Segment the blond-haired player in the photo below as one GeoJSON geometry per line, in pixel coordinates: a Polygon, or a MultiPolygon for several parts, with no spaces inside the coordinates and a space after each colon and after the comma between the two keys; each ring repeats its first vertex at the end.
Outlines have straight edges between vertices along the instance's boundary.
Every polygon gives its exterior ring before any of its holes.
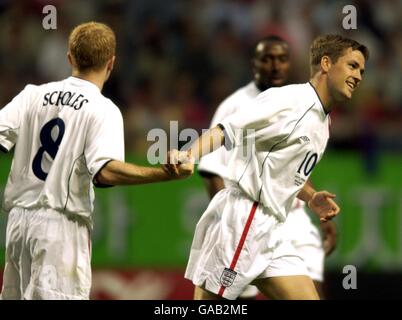
{"type": "Polygon", "coordinates": [[[3,209],[8,215],[6,239],[6,258],[2,294],[2,299],[88,299],[91,285],[91,274],[90,259],[91,255],[90,240],[94,194],[93,186],[102,187],[123,184],[142,184],[186,177],[192,173],[192,168],[180,167],[175,175],[168,173],[162,168],[142,167],[124,162],[124,143],[122,114],[116,105],[100,93],[113,68],[116,44],[114,32],[104,23],[89,22],[78,26],[70,33],[68,59],[72,66],[72,76],[64,80],[40,85],[28,85],[8,104],[0,110],[0,148],[8,153],[15,145],[14,158],[4,194],[3,209]]]}
{"type": "Polygon", "coordinates": [[[228,165],[228,179],[231,184],[215,195],[197,225],[185,275],[196,286],[195,299],[236,299],[249,284],[254,284],[265,296],[277,299],[318,299],[318,295],[302,259],[294,248],[284,241],[283,224],[296,196],[307,203],[310,209],[323,221],[329,220],[338,214],[339,208],[333,200],[334,195],[326,191],[316,191],[306,182],[315,166],[322,157],[329,137],[329,114],[335,102],[351,98],[354,91],[361,81],[368,53],[367,48],[356,41],[337,35],[326,35],[314,39],[311,48],[311,82],[269,89],[258,95],[244,110],[233,114],[205,133],[191,146],[190,151],[196,160],[216,149],[223,144],[228,148],[233,148],[228,165]]]}

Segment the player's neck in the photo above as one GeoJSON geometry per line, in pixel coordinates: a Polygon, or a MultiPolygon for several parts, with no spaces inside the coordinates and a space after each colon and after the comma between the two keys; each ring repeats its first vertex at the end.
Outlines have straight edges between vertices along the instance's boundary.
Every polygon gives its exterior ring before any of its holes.
{"type": "Polygon", "coordinates": [[[324,109],[327,114],[331,112],[333,103],[333,99],[332,98],[328,87],[325,78],[317,73],[316,75],[311,78],[309,82],[312,85],[316,92],[322,104],[324,109]]]}
{"type": "Polygon", "coordinates": [[[269,87],[263,84],[256,81],[254,81],[254,83],[257,88],[260,92],[262,92],[268,89],[269,89],[269,87]]]}
{"type": "Polygon", "coordinates": [[[81,72],[77,70],[73,70],[72,75],[74,77],[82,79],[90,82],[94,84],[98,87],[100,91],[102,91],[104,83],[105,83],[105,76],[103,72],[97,72],[93,71],[87,72],[81,72]]]}

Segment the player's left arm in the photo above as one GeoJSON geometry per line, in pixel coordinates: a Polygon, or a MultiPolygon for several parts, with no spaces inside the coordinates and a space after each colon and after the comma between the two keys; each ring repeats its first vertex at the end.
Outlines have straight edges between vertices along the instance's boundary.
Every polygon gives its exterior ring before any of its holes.
{"type": "MultiPolygon", "coordinates": [[[[330,255],[334,250],[336,246],[337,240],[337,228],[335,222],[331,221],[328,221],[324,222],[320,222],[320,226],[322,233],[323,241],[323,245],[326,256],[330,255]]],[[[306,182],[307,186],[314,188],[312,183],[310,179],[309,178],[306,182]]]]}
{"type": "Polygon", "coordinates": [[[336,195],[324,190],[325,191],[317,191],[312,187],[310,183],[306,183],[300,191],[297,196],[300,199],[306,202],[308,206],[319,218],[321,222],[325,222],[330,220],[334,217],[339,213],[340,209],[333,199],[337,196],[336,195]]]}
{"type": "Polygon", "coordinates": [[[10,151],[13,147],[17,141],[18,133],[25,108],[25,106],[28,102],[29,94],[31,86],[27,85],[18,95],[14,97],[12,101],[7,104],[7,105],[0,109],[0,150],[6,153],[10,151]]]}

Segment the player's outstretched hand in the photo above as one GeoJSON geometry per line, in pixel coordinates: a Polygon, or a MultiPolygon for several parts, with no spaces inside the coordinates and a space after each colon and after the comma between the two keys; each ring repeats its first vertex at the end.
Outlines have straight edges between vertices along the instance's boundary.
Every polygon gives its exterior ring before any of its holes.
{"type": "Polygon", "coordinates": [[[336,246],[337,240],[337,229],[335,223],[332,221],[329,221],[325,222],[321,222],[320,224],[323,236],[323,245],[326,257],[327,256],[329,256],[334,250],[336,246]]]}
{"type": "Polygon", "coordinates": [[[191,151],[180,151],[173,149],[168,152],[167,157],[167,163],[162,165],[163,170],[171,176],[178,179],[188,177],[192,175],[194,171],[194,159],[191,154],[191,151]]]}
{"type": "Polygon", "coordinates": [[[308,206],[319,218],[321,222],[325,222],[330,220],[336,216],[339,213],[340,209],[333,199],[335,198],[335,195],[326,191],[320,191],[314,193],[312,197],[308,202],[308,206]]]}
{"type": "Polygon", "coordinates": [[[178,157],[179,151],[175,149],[171,149],[173,150],[168,151],[167,155],[166,164],[163,164],[162,167],[165,172],[174,177],[178,177],[179,176],[178,165],[178,157]]]}
{"type": "Polygon", "coordinates": [[[184,178],[188,177],[192,175],[194,171],[194,166],[195,160],[193,156],[191,154],[191,150],[187,151],[180,151],[178,157],[179,162],[178,169],[180,178],[184,178]]]}

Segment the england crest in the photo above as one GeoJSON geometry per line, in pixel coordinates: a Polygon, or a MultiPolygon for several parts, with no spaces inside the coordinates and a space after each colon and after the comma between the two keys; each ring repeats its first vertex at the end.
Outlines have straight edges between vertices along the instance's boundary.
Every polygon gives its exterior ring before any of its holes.
{"type": "Polygon", "coordinates": [[[225,268],[220,278],[220,282],[223,287],[229,287],[232,285],[237,274],[238,273],[233,270],[228,268],[225,268]]]}

